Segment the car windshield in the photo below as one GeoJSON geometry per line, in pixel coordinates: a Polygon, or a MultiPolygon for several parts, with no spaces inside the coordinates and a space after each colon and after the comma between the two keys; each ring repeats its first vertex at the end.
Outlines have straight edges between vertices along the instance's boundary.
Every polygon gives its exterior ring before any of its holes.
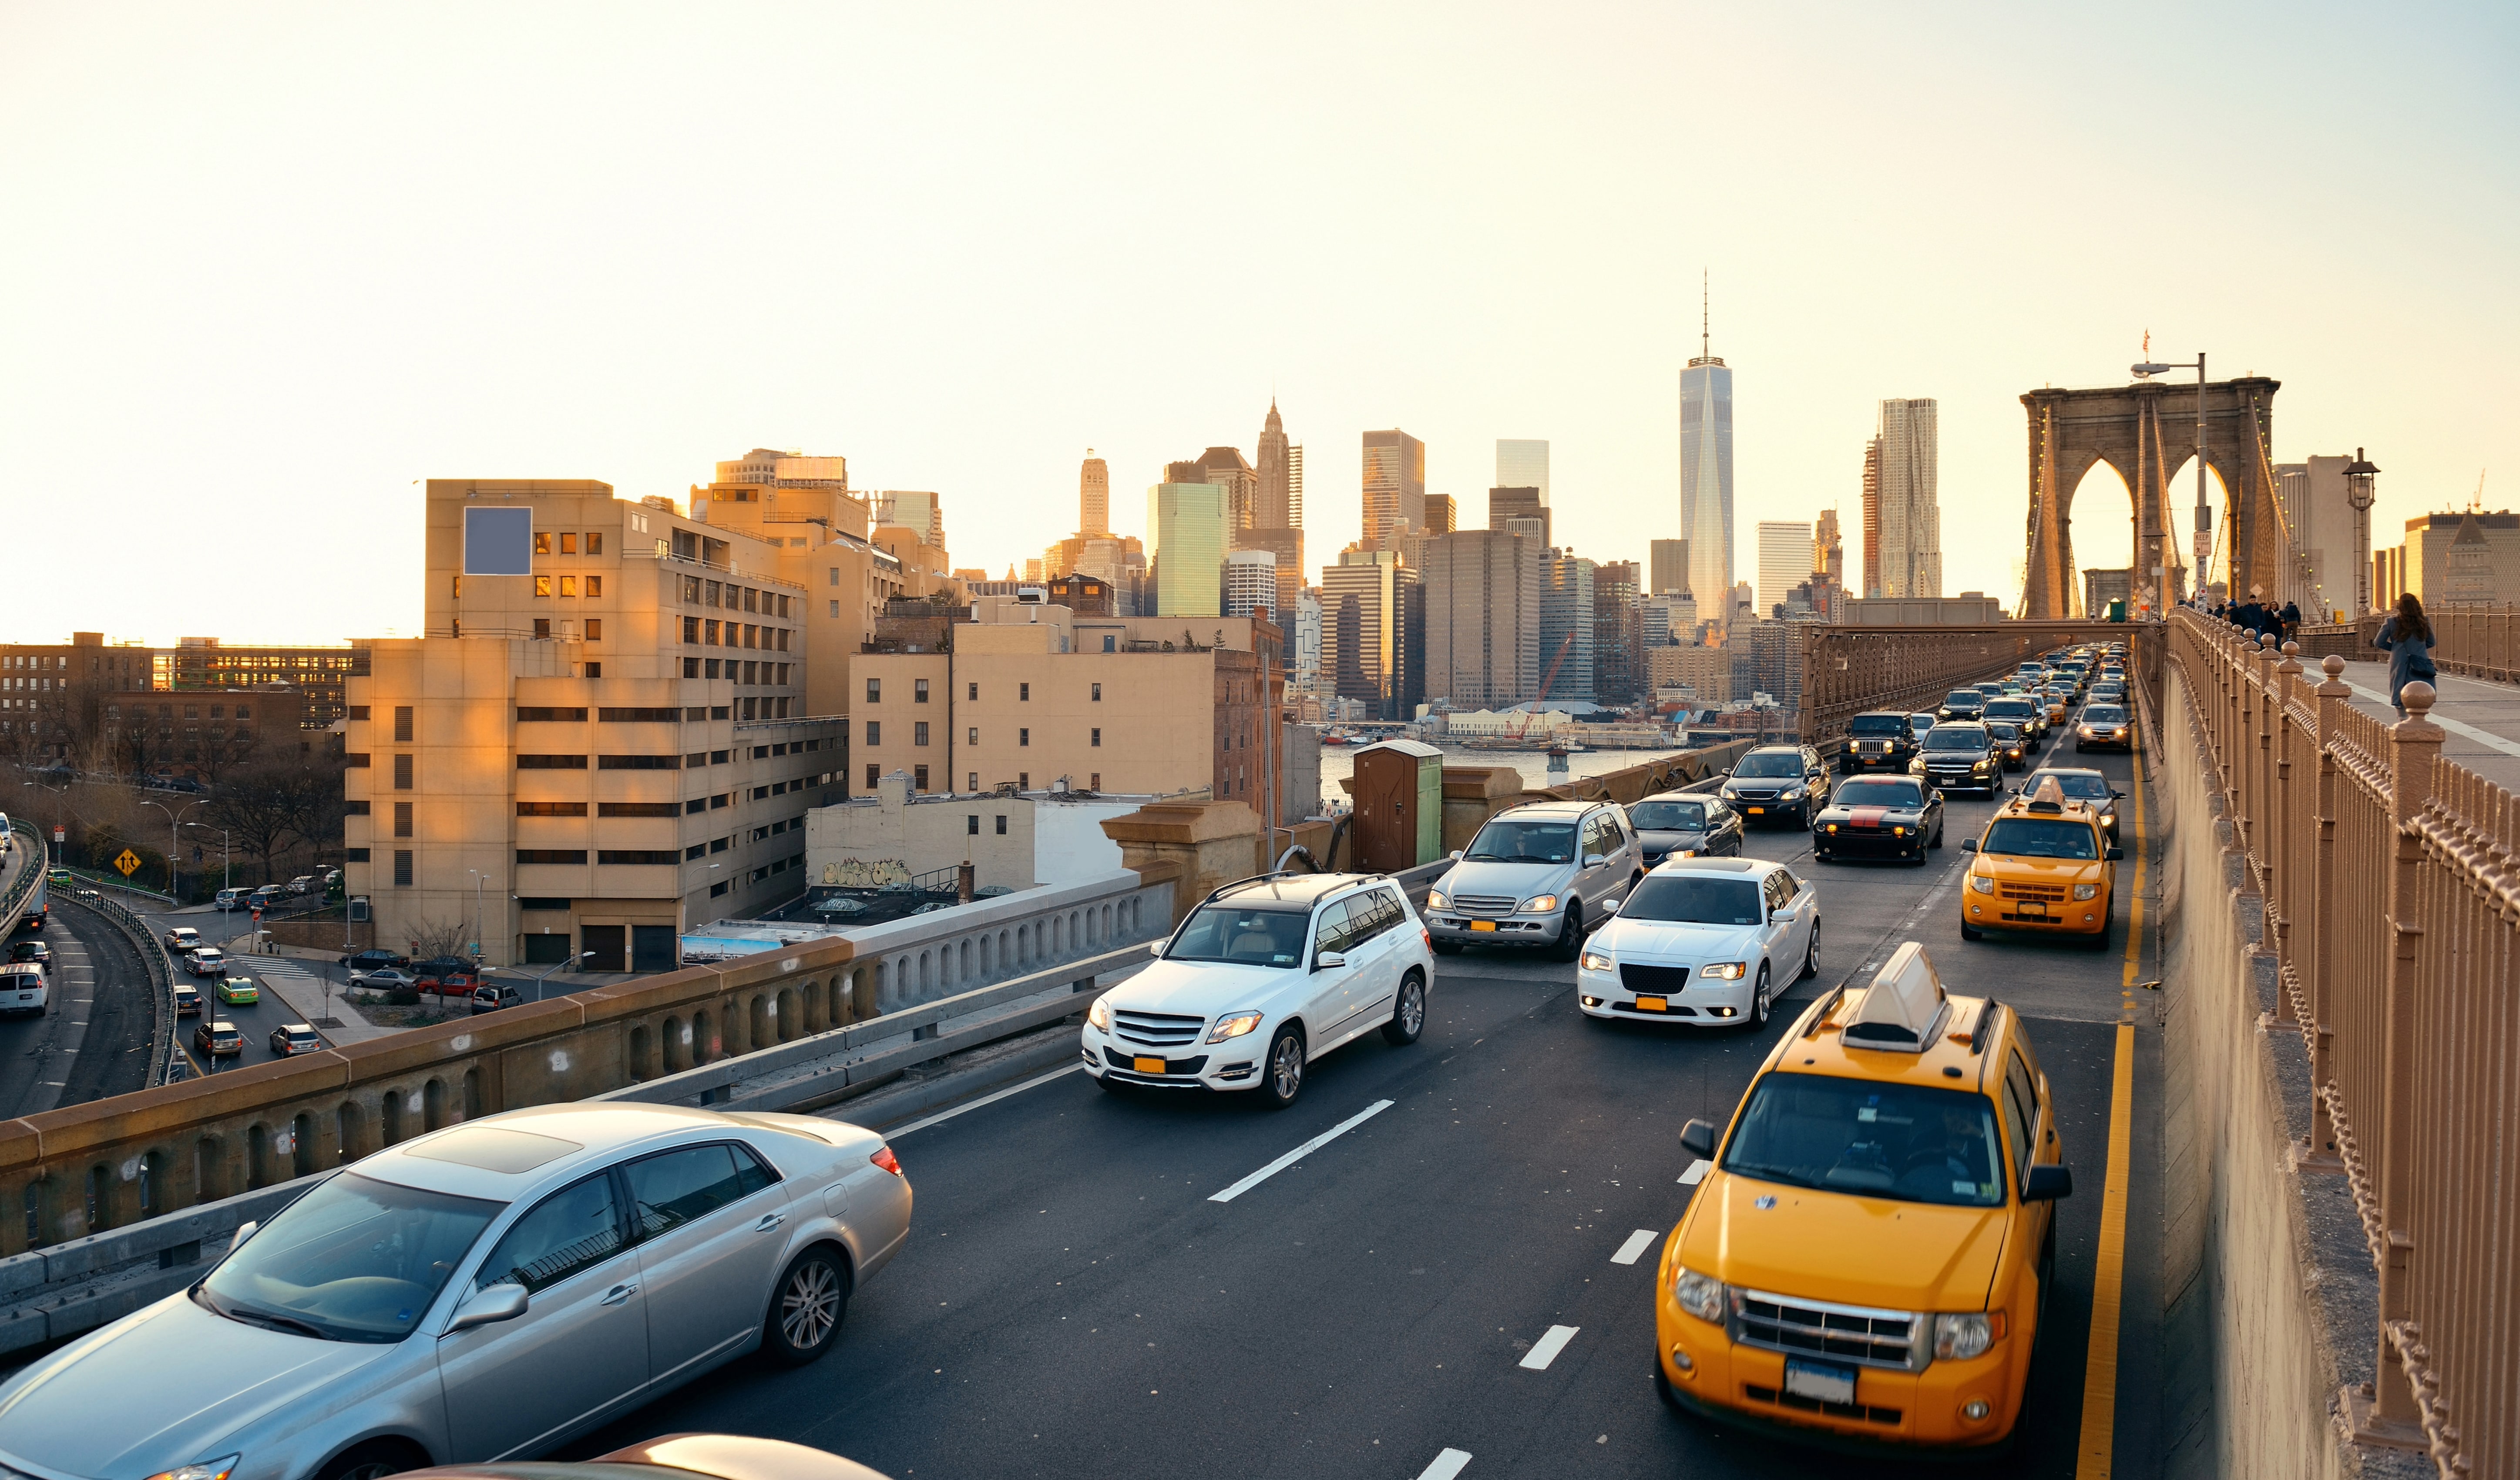
{"type": "Polygon", "coordinates": [[[1988,705],[1989,716],[2002,716],[2025,717],[2032,713],[2034,706],[2028,699],[2008,697],[1994,701],[1988,705]]]}
{"type": "Polygon", "coordinates": [[[1649,874],[1635,889],[1620,913],[1620,919],[1738,925],[1757,925],[1762,919],[1759,886],[1751,877],[1692,871],[1649,874]]]}
{"type": "Polygon", "coordinates": [[[2114,796],[2106,777],[2094,774],[2079,774],[2052,772],[2041,772],[2033,775],[2024,785],[2025,793],[2035,793],[2044,783],[2051,780],[2056,782],[2062,794],[2070,798],[2106,800],[2114,796]]]}
{"type": "Polygon", "coordinates": [[[1920,734],[1930,729],[1937,722],[1938,716],[1928,713],[1917,713],[1910,716],[1911,726],[1920,734]]]}
{"type": "Polygon", "coordinates": [[[296,1199],[220,1265],[199,1287],[201,1302],[227,1318],[336,1341],[392,1343],[409,1334],[503,1204],[392,1185],[344,1172],[296,1199]]]}
{"type": "Polygon", "coordinates": [[[1998,741],[2010,743],[2018,740],[2020,733],[2018,727],[2010,723],[1999,722],[1990,722],[1987,726],[1988,733],[1998,741]]]}
{"type": "Polygon", "coordinates": [[[1999,819],[1991,826],[1979,851],[1986,854],[2089,861],[2099,857],[2092,827],[2083,822],[2019,817],[1999,819]]]}
{"type": "Polygon", "coordinates": [[[1860,737],[1898,737],[1906,728],[1906,721],[1899,715],[1859,715],[1850,722],[1850,734],[1860,737]]]}
{"type": "Polygon", "coordinates": [[[2126,716],[2124,709],[2116,707],[2095,705],[2086,709],[2085,722],[2095,724],[2120,724],[2125,722],[2126,716]]]}
{"type": "Polygon", "coordinates": [[[1946,703],[1955,706],[1966,706],[1980,704],[1985,696],[1972,689],[1949,693],[1946,703]]]}
{"type": "Polygon", "coordinates": [[[1727,1172],[1776,1183],[1918,1202],[1984,1207],[2002,1205],[2005,1190],[1992,1103],[1976,1093],[1841,1077],[1773,1071],[1758,1080],[1722,1164],[1727,1172]]]}
{"type": "Polygon", "coordinates": [[[1261,909],[1230,904],[1208,905],[1194,912],[1165,954],[1167,960],[1219,962],[1291,968],[1303,964],[1310,911],[1299,908],[1261,909]]]}
{"type": "Polygon", "coordinates": [[[1799,754],[1791,751],[1751,752],[1743,757],[1734,771],[1735,776],[1741,778],[1783,778],[1798,777],[1803,774],[1803,764],[1799,754]]]}
{"type": "Polygon", "coordinates": [[[1981,729],[1971,726],[1946,726],[1938,727],[1927,735],[1923,743],[1925,749],[1937,751],[1965,751],[1983,749],[1987,734],[1981,729]]]}
{"type": "Polygon", "coordinates": [[[1702,830],[1705,825],[1705,808],[1703,802],[1691,800],[1645,800],[1629,809],[1632,825],[1641,830],[1702,830]]]}
{"type": "Polygon", "coordinates": [[[1464,858],[1473,861],[1563,864],[1572,861],[1575,831],[1572,822],[1493,820],[1480,829],[1464,858]]]}
{"type": "Polygon", "coordinates": [[[1913,809],[1921,806],[1920,788],[1915,782],[1890,779],[1851,780],[1840,786],[1835,794],[1834,805],[1848,808],[1880,807],[1913,809]]]}

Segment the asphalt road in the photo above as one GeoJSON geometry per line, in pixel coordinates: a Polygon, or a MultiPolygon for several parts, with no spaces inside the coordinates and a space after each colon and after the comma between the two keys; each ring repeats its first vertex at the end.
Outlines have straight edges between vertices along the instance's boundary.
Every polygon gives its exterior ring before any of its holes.
{"type": "MultiPolygon", "coordinates": [[[[1518,955],[1442,957],[1425,1036],[1406,1050],[1371,1037],[1313,1066],[1299,1105],[1270,1116],[1242,1098],[1106,1097],[1077,1072],[895,1136],[919,1200],[911,1246],[855,1300],[840,1347],[816,1367],[789,1372],[753,1360],[709,1376],[571,1448],[579,1458],[664,1431],[716,1430],[783,1437],[847,1455],[903,1480],[1234,1473],[1262,1477],[1418,1477],[1448,1449],[1469,1455],[1464,1476],[1837,1476],[1848,1460],[1728,1431],[1666,1411],[1649,1386],[1655,1256],[1690,1196],[1678,1132],[1688,1117],[1725,1118],[1795,1007],[1756,1036],[1582,1019],[1572,1000],[1572,967],[1518,955]],[[1384,1100],[1390,1105],[1229,1203],[1209,1195],[1384,1100]],[[1576,1330],[1542,1370],[1519,1364],[1557,1325],[1576,1330]],[[1632,1265],[1612,1258],[1641,1230],[1652,1242],[1632,1265]]],[[[2059,1209],[2057,1287],[2032,1375],[2019,1454],[1983,1474],[2072,1475],[2083,1420],[2117,1022],[2137,1020],[2132,1170],[2110,1467],[2131,1474],[2157,1467],[2160,1054],[2148,1002],[2130,1011],[2121,993],[2137,827],[2120,875],[2115,951],[1959,941],[1957,881],[1991,802],[1955,801],[1948,816],[1949,846],[1924,867],[1815,864],[1825,942],[1822,976],[1787,995],[1804,1002],[1905,938],[1923,939],[1955,992],[1998,995],[2025,1014],[2052,1084],[2077,1193],[2059,1209]]],[[[1757,832],[1750,852],[1808,861],[1804,833],[1757,832]]],[[[2091,758],[2131,790],[2127,758],[2091,758]]]]}
{"type": "MultiPolygon", "coordinates": [[[[186,972],[178,956],[168,952],[175,981],[191,985],[203,996],[203,1016],[182,1019],[179,1043],[204,1073],[216,1073],[280,1058],[270,1048],[269,1035],[279,1025],[306,1020],[264,985],[258,1005],[223,1005],[215,1000],[212,977],[195,977],[186,972]],[[212,1061],[195,1047],[196,1026],[214,1017],[234,1022],[246,1038],[242,1054],[212,1061]]],[[[191,926],[204,942],[227,950],[229,970],[264,981],[273,959],[243,954],[241,943],[254,928],[248,912],[190,911],[142,917],[159,940],[174,925],[191,926]]],[[[290,966],[342,981],[346,974],[329,961],[291,961],[290,966]]]]}
{"type": "Polygon", "coordinates": [[[15,1117],[137,1090],[147,1083],[153,1023],[151,988],[145,966],[126,937],[98,914],[57,896],[52,901],[48,925],[39,935],[12,934],[10,940],[42,939],[52,950],[50,1005],[44,1015],[0,1017],[0,1115],[15,1117]]]}

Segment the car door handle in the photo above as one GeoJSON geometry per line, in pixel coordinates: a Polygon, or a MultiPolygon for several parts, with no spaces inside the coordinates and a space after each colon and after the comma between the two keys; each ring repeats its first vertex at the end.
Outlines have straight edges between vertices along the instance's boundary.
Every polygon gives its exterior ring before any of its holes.
{"type": "Polygon", "coordinates": [[[635,1282],[625,1282],[612,1287],[602,1297],[600,1304],[607,1306],[620,1305],[638,1291],[639,1285],[635,1282]]]}
{"type": "Polygon", "coordinates": [[[766,1232],[775,1230],[783,1224],[786,1216],[783,1212],[775,1212],[763,1216],[754,1226],[754,1232],[766,1232]]]}

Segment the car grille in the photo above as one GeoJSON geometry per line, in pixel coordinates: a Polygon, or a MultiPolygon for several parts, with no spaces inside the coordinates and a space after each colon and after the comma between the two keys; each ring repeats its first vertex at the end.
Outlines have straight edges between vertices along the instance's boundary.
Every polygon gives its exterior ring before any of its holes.
{"type": "Polygon", "coordinates": [[[1913,1314],[1825,1303],[1741,1289],[1735,1293],[1733,1323],[1736,1342],[1795,1354],[1824,1357],[1876,1367],[1913,1370],[1916,1356],[1930,1350],[1921,1345],[1924,1317],[1913,1314]]]}
{"type": "Polygon", "coordinates": [[[1519,903],[1516,897],[1465,895],[1453,895],[1451,899],[1452,908],[1458,911],[1482,916],[1508,915],[1514,913],[1519,903]]]}
{"type": "Polygon", "coordinates": [[[1754,1401],[1847,1419],[1891,1426],[1900,1425],[1904,1411],[1894,1408],[1826,1402],[1756,1384],[1744,1384],[1744,1394],[1754,1401]]]}
{"type": "Polygon", "coordinates": [[[1113,1013],[1116,1037],[1158,1047],[1182,1046],[1195,1043],[1206,1021],[1204,1017],[1118,1009],[1113,1013]]]}
{"type": "Polygon", "coordinates": [[[2062,901],[2067,897],[2066,889],[2059,886],[2048,886],[2006,883],[2000,884],[2000,894],[2005,898],[2062,901]]]}
{"type": "Polygon", "coordinates": [[[1774,800],[1778,793],[1775,790],[1761,791],[1737,790],[1735,795],[1741,801],[1765,803],[1774,800]]]}
{"type": "Polygon", "coordinates": [[[1621,964],[1620,978],[1623,986],[1632,991],[1651,995],[1676,995],[1687,989],[1692,981],[1692,968],[1686,965],[1659,965],[1636,964],[1621,964]]]}

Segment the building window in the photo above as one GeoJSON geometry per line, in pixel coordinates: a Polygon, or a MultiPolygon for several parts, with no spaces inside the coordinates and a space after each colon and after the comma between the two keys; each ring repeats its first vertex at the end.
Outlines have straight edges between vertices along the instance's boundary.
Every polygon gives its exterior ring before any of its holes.
{"type": "Polygon", "coordinates": [[[585,622],[585,637],[587,641],[594,642],[602,640],[603,634],[603,626],[601,618],[588,618],[585,622]]]}
{"type": "Polygon", "coordinates": [[[552,553],[551,539],[548,532],[538,531],[533,534],[533,555],[546,556],[552,553]]]}
{"type": "Polygon", "coordinates": [[[629,754],[625,755],[601,755],[597,757],[597,768],[601,770],[620,771],[627,770],[670,770],[683,768],[684,758],[681,754],[629,754]]]}
{"type": "MultiPolygon", "coordinates": [[[[587,575],[585,579],[586,595],[590,598],[600,598],[603,594],[603,577],[599,575],[587,575]]],[[[590,536],[590,538],[600,543],[600,536],[590,536]]]]}
{"type": "Polygon", "coordinates": [[[1018,741],[1019,747],[1029,747],[1029,728],[1018,728],[1018,741]]]}
{"type": "Polygon", "coordinates": [[[701,859],[705,856],[706,850],[705,844],[693,844],[685,849],[683,855],[685,861],[693,861],[701,859]]]}
{"type": "Polygon", "coordinates": [[[408,838],[413,836],[413,804],[409,802],[396,802],[394,806],[393,821],[393,836],[400,838],[408,838]]]}
{"type": "MultiPolygon", "coordinates": [[[[518,769],[587,770],[587,757],[582,755],[520,754],[517,756],[518,769]]],[[[401,773],[401,763],[409,757],[397,757],[397,775],[401,773]]]]}
{"type": "Polygon", "coordinates": [[[979,818],[977,814],[967,815],[967,835],[979,836],[979,818]]]}
{"type": "MultiPolygon", "coordinates": [[[[675,801],[606,801],[598,804],[597,816],[602,817],[675,817],[683,814],[683,805],[675,801]]],[[[582,814],[583,803],[578,804],[582,814]]]]}
{"type": "MultiPolygon", "coordinates": [[[[723,749],[710,751],[709,764],[713,765],[729,763],[730,751],[723,749]]],[[[717,717],[724,717],[722,713],[717,717]]]]}
{"type": "Polygon", "coordinates": [[[399,753],[394,756],[393,775],[393,789],[409,790],[414,788],[413,776],[413,757],[407,753],[399,753]]]}
{"type": "Polygon", "coordinates": [[[712,898],[721,897],[728,892],[729,886],[727,882],[722,881],[714,884],[710,887],[709,894],[712,898]]]}
{"type": "Polygon", "coordinates": [[[866,702],[875,703],[880,702],[880,679],[877,677],[871,677],[866,680],[866,702]]]}
{"type": "Polygon", "coordinates": [[[967,696],[969,700],[976,701],[978,697],[978,686],[975,681],[968,683],[967,696]]]}
{"type": "Polygon", "coordinates": [[[343,801],[343,806],[345,816],[370,816],[370,804],[366,799],[343,801]]]}
{"type": "Polygon", "coordinates": [[[721,660],[714,658],[705,659],[703,677],[710,680],[715,680],[721,678],[721,660]]]}
{"type": "Polygon", "coordinates": [[[583,865],[587,862],[585,850],[546,849],[519,849],[517,853],[518,864],[583,865]]]}
{"type": "Polygon", "coordinates": [[[929,702],[929,680],[922,678],[914,680],[914,701],[918,703],[924,703],[929,702]]]}
{"type": "Polygon", "coordinates": [[[870,792],[876,791],[879,784],[879,773],[878,765],[874,763],[868,763],[865,769],[865,788],[870,792]]]}
{"type": "Polygon", "coordinates": [[[545,575],[533,576],[534,588],[533,595],[537,598],[550,598],[553,593],[552,577],[545,575]]]}
{"type": "MultiPolygon", "coordinates": [[[[602,677],[602,663],[594,661],[589,661],[584,664],[584,677],[593,679],[602,677]]],[[[590,626],[597,625],[591,623],[590,626]]]]}
{"type": "Polygon", "coordinates": [[[1019,683],[1019,701],[1029,701],[1029,682],[1019,683]]]}
{"type": "Polygon", "coordinates": [[[533,618],[533,636],[537,639],[549,639],[552,635],[551,622],[549,618],[533,618]]]}
{"type": "Polygon", "coordinates": [[[831,600],[829,604],[829,616],[835,618],[840,614],[839,608],[840,605],[837,600],[831,600]]]}
{"type": "Polygon", "coordinates": [[[920,791],[924,791],[928,789],[928,767],[924,765],[919,765],[914,768],[914,788],[920,791]]]}
{"type": "Polygon", "coordinates": [[[583,817],[587,815],[587,802],[534,801],[519,801],[517,805],[517,814],[520,817],[583,817]]]}
{"type": "Polygon", "coordinates": [[[710,646],[720,646],[721,624],[718,619],[706,619],[703,624],[703,644],[710,646]]]}
{"type": "Polygon", "coordinates": [[[995,816],[995,831],[997,835],[1006,835],[1008,831],[1008,819],[1006,815],[1000,814],[995,816]]]}
{"type": "Polygon", "coordinates": [[[559,577],[559,595],[563,598],[575,598],[577,594],[577,581],[575,576],[565,574],[559,577]]]}
{"type": "Polygon", "coordinates": [[[671,865],[680,861],[679,850],[670,849],[625,850],[610,849],[598,851],[597,860],[600,865],[671,865]]]}
{"type": "MultiPolygon", "coordinates": [[[[516,710],[518,722],[584,722],[589,711],[583,706],[520,706],[516,710]]],[[[397,715],[397,740],[409,741],[408,710],[398,710],[397,715]]]]}
{"type": "Polygon", "coordinates": [[[968,774],[968,789],[975,793],[979,791],[978,773],[974,771],[968,774]]]}
{"type": "Polygon", "coordinates": [[[979,732],[976,726],[967,728],[967,742],[976,747],[979,743],[979,732]]]}
{"type": "Polygon", "coordinates": [[[1102,684],[1098,682],[1091,685],[1091,701],[1096,702],[1102,701],[1102,684]]]}
{"type": "Polygon", "coordinates": [[[865,722],[865,742],[870,748],[880,746],[880,725],[878,721],[870,720],[865,722]]]}
{"type": "Polygon", "coordinates": [[[687,679],[696,679],[700,676],[699,665],[700,660],[696,657],[686,657],[682,660],[683,666],[682,676],[687,679]]]}
{"type": "Polygon", "coordinates": [[[1099,792],[1101,788],[1101,778],[1099,773],[1093,773],[1090,778],[1089,785],[1089,789],[1099,792]]]}
{"type": "Polygon", "coordinates": [[[1029,790],[1029,777],[1028,772],[1019,772],[1017,790],[1029,790]]]}
{"type": "Polygon", "coordinates": [[[412,743],[414,731],[414,710],[412,706],[395,706],[393,713],[393,740],[398,743],[412,743]]]}
{"type": "Polygon", "coordinates": [[[563,532],[559,535],[559,553],[573,555],[577,553],[577,535],[573,532],[563,532]]]}
{"type": "Polygon", "coordinates": [[[918,746],[926,746],[929,742],[928,722],[915,722],[914,729],[914,744],[918,746]]]}
{"type": "Polygon", "coordinates": [[[1091,745],[1098,748],[1102,743],[1102,730],[1094,727],[1091,731],[1091,745]]]}
{"type": "Polygon", "coordinates": [[[395,850],[393,857],[393,883],[397,886],[411,886],[414,879],[413,850],[395,850]]]}
{"type": "Polygon", "coordinates": [[[592,556],[604,554],[604,534],[600,531],[586,533],[586,542],[585,553],[592,556]]]}

